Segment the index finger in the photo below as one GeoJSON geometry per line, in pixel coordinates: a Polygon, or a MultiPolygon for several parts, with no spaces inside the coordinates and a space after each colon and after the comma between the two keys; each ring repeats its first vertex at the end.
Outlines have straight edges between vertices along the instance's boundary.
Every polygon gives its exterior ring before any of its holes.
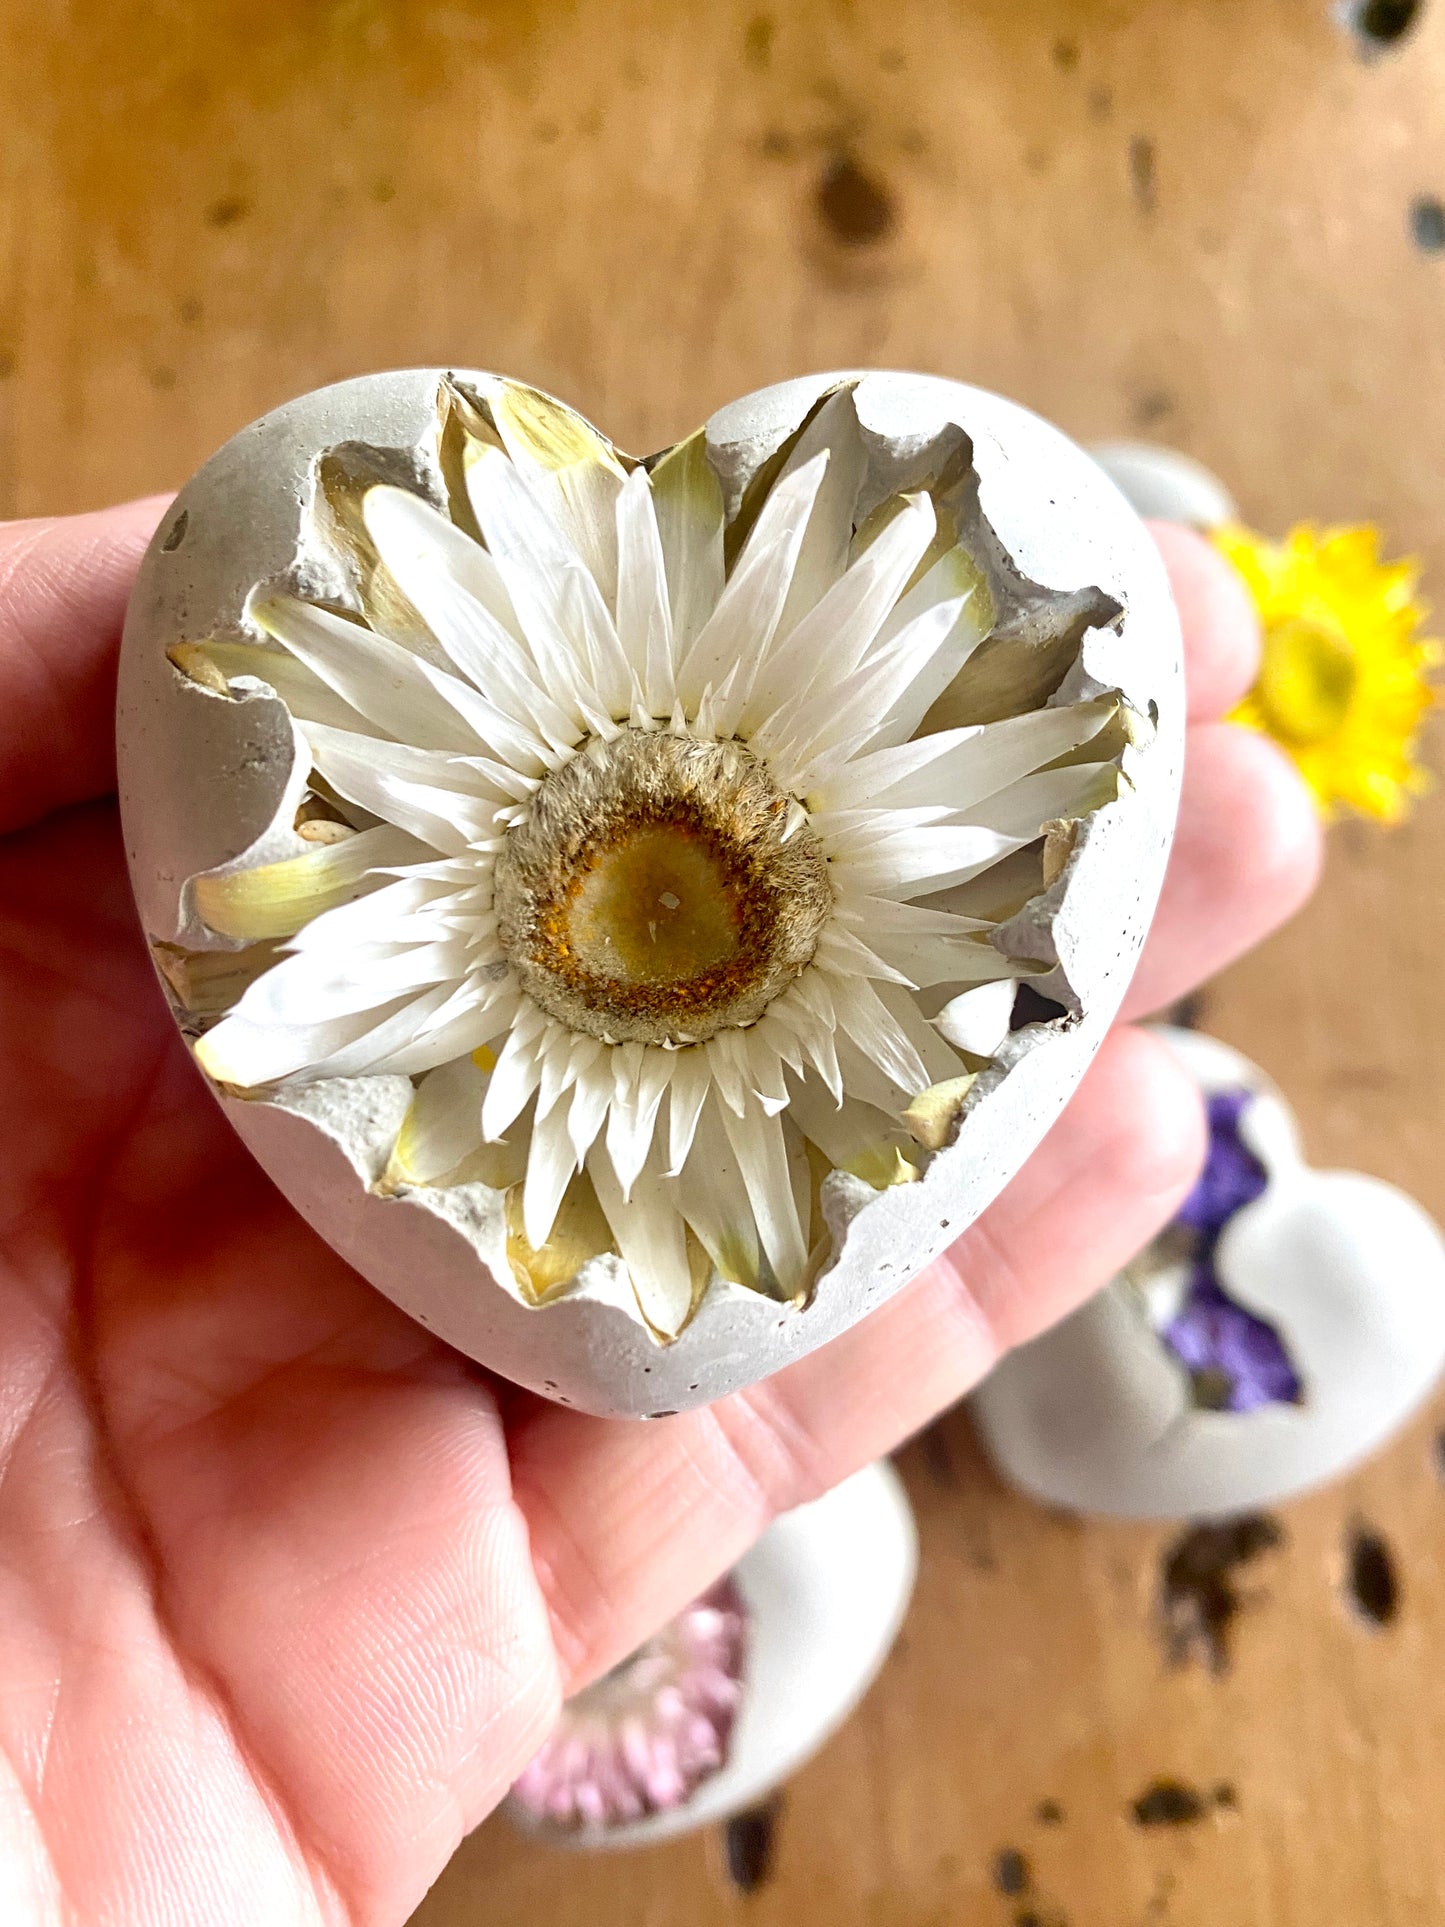
{"type": "Polygon", "coordinates": [[[1261,634],[1256,609],[1237,571],[1202,536],[1180,525],[1156,521],[1148,525],[1163,557],[1179,611],[1183,633],[1188,720],[1218,721],[1241,700],[1258,674],[1261,634]]]}
{"type": "Polygon", "coordinates": [[[0,833],[35,822],[52,810],[107,793],[114,783],[114,705],[116,660],[127,601],[141,557],[169,498],[156,496],[89,514],[23,521],[0,526],[0,833]]]}

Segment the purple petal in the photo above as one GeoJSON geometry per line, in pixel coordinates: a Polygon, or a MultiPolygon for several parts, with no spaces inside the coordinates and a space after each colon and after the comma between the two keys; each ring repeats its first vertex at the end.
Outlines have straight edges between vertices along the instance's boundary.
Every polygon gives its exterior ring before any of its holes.
{"type": "Polygon", "coordinates": [[[1270,1403],[1299,1403],[1303,1387],[1276,1329],[1231,1299],[1221,1287],[1209,1262],[1200,1262],[1195,1268],[1187,1297],[1177,1316],[1161,1332],[1165,1343],[1201,1386],[1216,1385],[1219,1396],[1202,1401],[1217,1408],[1243,1414],[1270,1403]]]}
{"type": "Polygon", "coordinates": [[[1207,1100],[1209,1144],[1204,1170],[1176,1215],[1176,1221],[1195,1231],[1211,1246],[1235,1212],[1261,1195],[1267,1184],[1267,1174],[1259,1161],[1240,1139],[1239,1130],[1243,1115],[1254,1095],[1246,1089],[1233,1088],[1211,1093],[1207,1100]]]}

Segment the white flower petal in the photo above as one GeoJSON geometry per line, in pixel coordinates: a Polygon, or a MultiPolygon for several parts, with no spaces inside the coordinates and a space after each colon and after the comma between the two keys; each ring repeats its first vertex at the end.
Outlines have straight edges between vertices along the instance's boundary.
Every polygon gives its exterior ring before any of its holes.
{"type": "Polygon", "coordinates": [[[699,1046],[677,1052],[669,1085],[669,1130],[667,1170],[670,1175],[679,1175],[686,1161],[693,1143],[699,1116],[710,1086],[710,1079],[706,1051],[699,1046]]]}
{"type": "MultiPolygon", "coordinates": [[[[835,1101],[842,1097],[842,1082],[836,1047],[837,1018],[823,972],[806,972],[800,980],[770,1006],[762,1022],[776,1036],[776,1028],[781,1027],[793,1033],[799,1049],[818,1073],[835,1101]]],[[[779,1040],[777,1047],[782,1059],[801,1071],[802,1067],[779,1040]]]]}
{"type": "Polygon", "coordinates": [[[880,718],[910,711],[920,700],[929,665],[947,656],[949,638],[956,624],[959,605],[945,602],[924,613],[885,648],[874,652],[857,671],[825,696],[814,697],[807,691],[782,708],[757,732],[756,743],[770,761],[782,786],[804,795],[880,734],[880,718]]]}
{"type": "Polygon", "coordinates": [[[826,474],[808,513],[807,526],[792,574],[785,606],[778,624],[779,633],[785,637],[837,582],[847,566],[859,490],[867,467],[867,455],[857,415],[851,383],[827,398],[803,430],[774,484],[774,492],[821,454],[827,458],[826,474]]]}
{"type": "Polygon", "coordinates": [[[584,1162],[604,1123],[611,1103],[612,1079],[608,1048],[597,1039],[580,1034],[573,1038],[568,1073],[572,1080],[572,1100],[568,1114],[569,1134],[579,1166],[584,1162]]]}
{"type": "Polygon", "coordinates": [[[453,915],[458,895],[448,883],[406,870],[401,876],[387,872],[379,887],[367,895],[319,914],[294,935],[287,947],[294,954],[375,944],[402,944],[422,938],[431,939],[461,928],[461,917],[453,915]]]}
{"type": "Polygon", "coordinates": [[[474,776],[460,759],[313,725],[306,732],[316,768],[341,797],[384,819],[439,853],[455,856],[464,851],[472,840],[490,833],[498,804],[473,792],[474,776]]]}
{"type": "Polygon", "coordinates": [[[399,1009],[385,1014],[371,1013],[381,1019],[362,1035],[322,1056],[306,1078],[353,1077],[377,1073],[389,1067],[389,1061],[395,1053],[415,1044],[419,1035],[427,1030],[433,1018],[448,1007],[454,994],[452,985],[443,984],[403,1003],[399,1009]]]}
{"type": "Polygon", "coordinates": [[[729,673],[741,668],[744,682],[750,681],[780,619],[806,528],[806,518],[819,491],[828,457],[821,453],[771,491],[714,611],[681,664],[676,682],[684,705],[694,708],[708,687],[718,685],[729,673]]]}
{"type": "Polygon", "coordinates": [[[288,648],[303,663],[364,716],[399,741],[426,749],[468,751],[480,746],[475,733],[437,685],[438,672],[411,651],[329,611],[287,596],[251,599],[247,616],[288,648]]]}
{"type": "Polygon", "coordinates": [[[320,1061],[340,1045],[366,1033],[375,1023],[375,1013],[368,1011],[326,1022],[285,1029],[270,1025],[257,1025],[233,1013],[196,1041],[195,1057],[209,1076],[218,1082],[244,1089],[275,1083],[320,1061]]]}
{"type": "Polygon", "coordinates": [[[909,897],[939,891],[971,878],[1038,834],[1037,826],[1026,836],[1011,836],[980,825],[938,825],[909,828],[879,837],[867,854],[854,859],[839,856],[834,860],[840,886],[849,894],[909,897]]]}
{"type": "Polygon", "coordinates": [[[516,1015],[520,999],[509,986],[478,982],[472,977],[456,986],[450,999],[417,1024],[412,1033],[370,1067],[373,1073],[417,1075],[479,1049],[494,1045],[508,1030],[516,1015]]]}
{"type": "Polygon", "coordinates": [[[863,978],[838,976],[829,974],[829,987],[837,1015],[839,1032],[864,1054],[902,1091],[912,1094],[932,1083],[919,1051],[875,987],[863,978]]]}
{"type": "Polygon", "coordinates": [[[528,1243],[537,1251],[544,1246],[553,1229],[563,1197],[578,1164],[568,1127],[570,1096],[566,1095],[545,1112],[540,1105],[532,1128],[523,1196],[523,1226],[528,1243]]]}
{"type": "Polygon", "coordinates": [[[971,819],[1003,835],[1027,841],[1039,835],[1045,822],[1084,814],[1117,796],[1119,769],[1113,762],[1069,766],[1028,775],[969,811],[971,819]]]}
{"type": "Polygon", "coordinates": [[[366,734],[372,730],[365,717],[287,649],[235,641],[213,641],[196,647],[232,683],[264,685],[283,701],[294,719],[302,724],[316,721],[366,734]]]}
{"type": "Polygon", "coordinates": [[[950,1082],[968,1074],[968,1067],[961,1061],[952,1047],[922,1014],[913,995],[892,985],[882,984],[875,987],[878,1000],[889,1013],[918,1056],[927,1074],[927,1086],[932,1086],[950,1082]]]}
{"type": "Polygon", "coordinates": [[[285,958],[253,983],[236,1006],[237,1014],[253,1022],[284,1026],[299,1026],[386,1004],[402,993],[454,980],[466,971],[465,943],[456,937],[438,942],[315,948],[285,958]]]}
{"type": "Polygon", "coordinates": [[[742,1175],[761,1242],[783,1296],[791,1299],[801,1289],[807,1265],[807,1242],[792,1186],[781,1118],[754,1106],[748,1115],[740,1117],[727,1107],[722,1108],[722,1122],[742,1175]]]}
{"type": "Polygon", "coordinates": [[[877,953],[839,923],[835,922],[821,934],[815,955],[819,964],[827,967],[830,972],[845,974],[852,973],[877,981],[891,981],[909,988],[917,988],[916,982],[880,957],[877,953]]]}
{"type": "Polygon", "coordinates": [[[678,1209],[678,1184],[664,1176],[655,1148],[626,1200],[604,1150],[595,1146],[587,1165],[601,1206],[612,1231],[645,1320],[665,1337],[674,1336],[687,1321],[693,1303],[693,1277],[687,1249],[684,1219],[678,1209]]]}
{"type": "Polygon", "coordinates": [[[493,602],[507,599],[495,562],[481,546],[419,496],[398,487],[373,487],[363,500],[363,515],[382,560],[458,670],[502,712],[557,747],[573,747],[583,733],[580,715],[570,715],[539,685],[537,664],[528,646],[493,612],[493,602]]]}
{"type": "Polygon", "coordinates": [[[720,1276],[746,1288],[758,1287],[761,1265],[761,1253],[754,1211],[740,1163],[724,1126],[722,1107],[713,1095],[695,1118],[692,1150],[683,1167],[679,1195],[688,1222],[720,1276]]]}
{"type": "Polygon", "coordinates": [[[484,450],[468,470],[468,489],[472,505],[549,691],[569,690],[590,695],[595,706],[613,716],[626,715],[632,706],[633,684],[609,611],[596,580],[576,550],[533,497],[509,460],[497,450],[484,450]]]}
{"type": "Polygon", "coordinates": [[[647,716],[662,718],[669,714],[676,699],[672,620],[661,538],[648,474],[640,468],[630,476],[617,501],[618,561],[617,626],[619,641],[631,669],[640,682],[647,716]]]}
{"type": "Polygon", "coordinates": [[[1009,974],[964,992],[950,1001],[932,1021],[939,1032],[953,1047],[979,1057],[991,1057],[1008,1035],[1017,989],[1018,967],[1016,963],[1009,974]]]}
{"type": "Polygon", "coordinates": [[[880,932],[875,937],[876,952],[915,987],[922,989],[941,984],[987,983],[1028,972],[1017,959],[1007,957],[984,940],[961,929],[956,935],[928,934],[903,935],[880,932]]]}
{"type": "Polygon", "coordinates": [[[662,1049],[628,1043],[613,1051],[614,1087],[606,1134],[606,1153],[625,1198],[629,1194],[652,1145],[657,1112],[671,1074],[674,1054],[662,1049]]]}
{"type": "Polygon", "coordinates": [[[845,1098],[841,1104],[834,1103],[813,1087],[804,1083],[795,1086],[789,1116],[802,1132],[820,1150],[834,1168],[847,1171],[887,1146],[901,1147],[910,1140],[889,1114],[855,1098],[845,1098]]]}
{"type": "Polygon", "coordinates": [[[686,653],[715,609],[724,585],[724,505],[719,481],[707,458],[705,430],[700,430],[664,455],[651,470],[652,494],[665,563],[676,660],[686,653]]]}
{"type": "Polygon", "coordinates": [[[865,803],[890,809],[941,801],[954,810],[964,810],[1093,738],[1117,711],[1117,702],[1109,700],[1048,707],[999,722],[946,731],[863,755],[841,768],[808,799],[813,811],[845,809],[865,803]]]}
{"type": "Polygon", "coordinates": [[[991,599],[983,572],[968,552],[959,545],[947,550],[899,600],[879,632],[878,647],[885,647],[920,616],[941,603],[958,601],[961,605],[959,631],[954,640],[960,652],[959,665],[984,640],[994,624],[991,599]]]}
{"type": "Polygon", "coordinates": [[[495,424],[508,453],[542,507],[555,519],[595,580],[609,606],[615,594],[617,567],[615,504],[626,474],[612,447],[581,415],[540,391],[517,382],[498,380],[487,385],[484,392],[495,424]]]}
{"type": "Polygon", "coordinates": [[[419,1084],[416,1095],[404,1119],[392,1154],[391,1171],[400,1182],[424,1185],[445,1175],[481,1146],[480,1110],[488,1074],[469,1052],[429,1072],[419,1084]]]}
{"type": "Polygon", "coordinates": [[[742,720],[746,728],[755,729],[804,688],[818,696],[828,687],[837,688],[858,669],[932,538],[937,523],[931,501],[926,497],[911,497],[878,538],[785,637],[780,629],[757,672],[742,720]]]}
{"type": "Polygon", "coordinates": [[[539,1086],[542,1073],[542,1042],[548,1022],[536,1006],[524,1000],[518,1017],[507,1037],[490,1080],[482,1112],[483,1135],[489,1141],[499,1140],[524,1109],[539,1086]]]}

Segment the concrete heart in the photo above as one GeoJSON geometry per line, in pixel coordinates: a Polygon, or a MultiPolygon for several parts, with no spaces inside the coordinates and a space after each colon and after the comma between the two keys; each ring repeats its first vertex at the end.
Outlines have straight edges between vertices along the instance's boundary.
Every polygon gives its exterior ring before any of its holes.
{"type": "Polygon", "coordinates": [[[493,375],[424,369],[343,383],[286,405],[230,442],[184,489],[145,561],[126,628],[119,713],[122,802],[138,905],[178,1021],[250,1149],[322,1235],[405,1310],[472,1357],[546,1395],[596,1412],[655,1416],[732,1392],[806,1353],[888,1298],[975,1218],[1028,1155],[1078,1083],[1118,1004],[1157,898],[1176,805],[1183,720],[1177,621],[1157,555],[1135,515],[1091,461],[1044,422],[999,398],[931,377],[867,374],[795,381],[731,404],[679,447],[639,464],[561,403],[493,375]]]}
{"type": "Polygon", "coordinates": [[[973,1408],[989,1451],[1006,1478],[1049,1502],[1087,1511],[1140,1516],[1210,1516],[1281,1501],[1340,1473],[1385,1440],[1429,1392],[1445,1363],[1445,1241],[1417,1203],[1386,1183],[1355,1172],[1313,1170],[1303,1160],[1294,1120],[1278,1091],[1255,1065],[1219,1042],[1187,1031],[1164,1030],[1204,1093],[1240,1087],[1256,1093],[1240,1124],[1240,1137],[1266,1169],[1266,1189],[1232,1216],[1217,1245],[1216,1274],[1229,1297],[1275,1329],[1299,1377],[1301,1400],[1239,1412],[1196,1409],[1188,1375],[1157,1334],[1133,1285],[1118,1279],[1054,1330],[1005,1359],[974,1396],[973,1408]]]}

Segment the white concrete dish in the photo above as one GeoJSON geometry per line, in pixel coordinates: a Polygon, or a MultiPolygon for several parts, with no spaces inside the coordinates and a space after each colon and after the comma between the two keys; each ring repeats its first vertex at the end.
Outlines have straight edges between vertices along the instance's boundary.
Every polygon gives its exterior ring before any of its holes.
{"type": "Polygon", "coordinates": [[[816,1753],[856,1708],[888,1657],[906,1614],[917,1574],[917,1530],[901,1480],[886,1460],[863,1469],[820,1499],[779,1518],[732,1574],[747,1608],[748,1626],[742,1700],[726,1763],[679,1807],[603,1831],[548,1829],[512,1800],[503,1809],[521,1829],[566,1847],[614,1849],[645,1846],[719,1822],[756,1805],[816,1753]]]}
{"type": "Polygon", "coordinates": [[[1004,1359],[974,1395],[972,1407],[984,1441],[1003,1477],[1047,1502],[1086,1512],[1150,1517],[1208,1517],[1280,1502],[1341,1474],[1386,1440],[1428,1394],[1445,1364],[1445,1241],[1427,1213],[1394,1186],[1356,1172],[1312,1170],[1304,1161],[1293,1116],[1271,1080],[1240,1053],[1196,1032],[1161,1030],[1204,1092],[1244,1086],[1257,1094],[1241,1123],[1240,1136],[1266,1169],[1268,1188],[1232,1218],[1219,1243],[1216,1271],[1227,1294],[1277,1330],[1302,1381],[1303,1400],[1242,1413],[1194,1408],[1187,1374],[1156,1335],[1133,1285],[1117,1279],[1057,1327],[1004,1359]]]}

